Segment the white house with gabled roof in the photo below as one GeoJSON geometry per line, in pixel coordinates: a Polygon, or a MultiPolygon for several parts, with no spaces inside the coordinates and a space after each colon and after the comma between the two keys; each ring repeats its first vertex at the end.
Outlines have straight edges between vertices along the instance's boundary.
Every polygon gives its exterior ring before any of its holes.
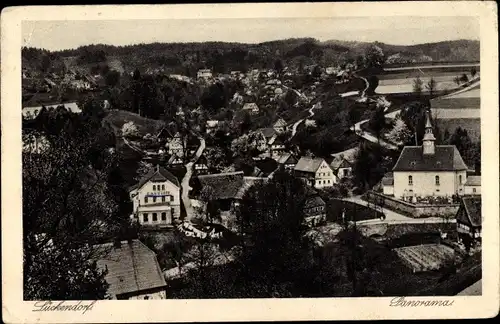
{"type": "Polygon", "coordinates": [[[142,225],[172,225],[180,218],[180,185],[178,179],[171,173],[161,166],[157,165],[142,177],[138,183],[129,189],[129,194],[133,204],[133,213],[131,217],[142,225]]]}
{"type": "Polygon", "coordinates": [[[337,182],[337,178],[333,171],[329,165],[323,158],[311,157],[304,156],[300,158],[300,159],[295,166],[294,170],[294,174],[298,177],[304,179],[308,185],[318,188],[332,187],[337,182]]]}
{"type": "Polygon", "coordinates": [[[464,187],[467,180],[467,167],[462,158],[457,148],[453,145],[435,145],[435,138],[433,134],[431,122],[428,113],[425,128],[425,133],[422,146],[408,146],[404,147],[393,169],[393,190],[395,198],[412,200],[416,197],[441,196],[450,197],[456,194],[459,195],[464,195],[464,187]]]}

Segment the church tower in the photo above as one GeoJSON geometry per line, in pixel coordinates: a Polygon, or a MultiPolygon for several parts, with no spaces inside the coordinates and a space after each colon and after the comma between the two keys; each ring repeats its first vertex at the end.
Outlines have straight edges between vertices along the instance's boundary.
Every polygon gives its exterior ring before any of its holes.
{"type": "Polygon", "coordinates": [[[428,112],[427,111],[426,116],[425,132],[423,140],[423,154],[426,155],[434,155],[435,153],[435,140],[436,140],[433,134],[433,128],[430,119],[430,113],[428,112]]]}

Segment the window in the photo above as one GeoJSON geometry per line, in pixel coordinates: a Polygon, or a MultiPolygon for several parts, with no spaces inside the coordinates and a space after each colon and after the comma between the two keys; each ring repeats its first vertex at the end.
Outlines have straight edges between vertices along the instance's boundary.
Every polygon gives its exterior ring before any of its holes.
{"type": "Polygon", "coordinates": [[[156,189],[156,185],[153,185],[153,189],[151,190],[155,191],[156,189]]]}
{"type": "Polygon", "coordinates": [[[161,219],[162,221],[166,221],[166,214],[167,213],[163,212],[161,214],[161,219]]]}
{"type": "Polygon", "coordinates": [[[162,190],[165,190],[165,185],[162,185],[162,190]]]}
{"type": "Polygon", "coordinates": [[[162,202],[165,202],[165,196],[162,196],[162,202]]]}
{"type": "Polygon", "coordinates": [[[153,203],[157,202],[156,201],[156,197],[154,195],[153,199],[153,203]]]}
{"type": "Polygon", "coordinates": [[[145,222],[145,223],[149,221],[148,218],[148,213],[144,213],[143,216],[143,222],[145,222]]]}
{"type": "Polygon", "coordinates": [[[440,189],[436,189],[436,192],[440,192],[440,189]]]}
{"type": "Polygon", "coordinates": [[[152,221],[155,222],[157,221],[157,213],[153,213],[152,216],[152,221]]]}
{"type": "Polygon", "coordinates": [[[438,187],[440,184],[440,180],[439,176],[435,176],[435,183],[438,187]]]}
{"type": "Polygon", "coordinates": [[[328,184],[330,184],[330,180],[326,180],[328,181],[328,184]]]}
{"type": "Polygon", "coordinates": [[[459,175],[459,184],[462,184],[462,175],[459,175]]]}
{"type": "Polygon", "coordinates": [[[473,193],[476,193],[476,188],[473,188],[473,193]]]}
{"type": "Polygon", "coordinates": [[[147,203],[148,203],[148,197],[146,197],[148,196],[144,197],[144,202],[147,203]]]}
{"type": "Polygon", "coordinates": [[[408,176],[408,185],[413,185],[413,178],[410,174],[410,176],[408,176]]]}

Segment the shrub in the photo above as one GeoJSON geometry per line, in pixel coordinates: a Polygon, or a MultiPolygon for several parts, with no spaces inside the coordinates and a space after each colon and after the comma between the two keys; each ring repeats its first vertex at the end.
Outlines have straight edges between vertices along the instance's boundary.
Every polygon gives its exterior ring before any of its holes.
{"type": "Polygon", "coordinates": [[[135,138],[139,136],[139,134],[137,126],[131,121],[129,121],[122,126],[122,136],[130,138],[135,138]]]}

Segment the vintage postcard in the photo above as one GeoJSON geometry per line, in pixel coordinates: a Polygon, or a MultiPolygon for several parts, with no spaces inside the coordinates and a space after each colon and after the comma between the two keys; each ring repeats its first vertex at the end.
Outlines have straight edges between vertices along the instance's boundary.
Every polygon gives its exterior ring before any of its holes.
{"type": "Polygon", "coordinates": [[[429,319],[489,318],[499,314],[499,245],[498,46],[497,7],[495,2],[390,2],[78,6],[5,8],[1,13],[2,241],[2,315],[6,323],[202,322],[207,321],[429,319]]]}

